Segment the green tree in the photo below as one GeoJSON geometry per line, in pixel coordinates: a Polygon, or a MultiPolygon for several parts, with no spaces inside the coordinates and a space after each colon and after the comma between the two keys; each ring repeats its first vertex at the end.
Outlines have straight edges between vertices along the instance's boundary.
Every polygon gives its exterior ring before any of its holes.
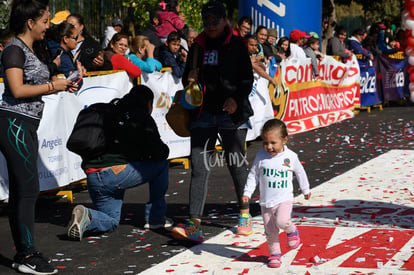
{"type": "MultiPolygon", "coordinates": [[[[134,24],[136,29],[144,29],[149,21],[149,11],[156,5],[161,1],[157,0],[123,0],[123,6],[132,9],[134,24]]],[[[180,0],[180,10],[185,14],[186,18],[186,24],[200,31],[202,27],[201,18],[201,8],[204,3],[208,2],[208,0],[180,0]]]]}
{"type": "Polygon", "coordinates": [[[342,0],[335,0],[336,5],[341,5],[350,6],[354,2],[362,6],[365,17],[368,22],[377,22],[386,20],[390,21],[394,21],[398,22],[400,19],[400,15],[401,9],[403,5],[403,1],[401,0],[342,0]]]}
{"type": "Polygon", "coordinates": [[[4,29],[7,28],[9,16],[11,4],[12,0],[4,0],[0,2],[0,29],[4,29]]]}

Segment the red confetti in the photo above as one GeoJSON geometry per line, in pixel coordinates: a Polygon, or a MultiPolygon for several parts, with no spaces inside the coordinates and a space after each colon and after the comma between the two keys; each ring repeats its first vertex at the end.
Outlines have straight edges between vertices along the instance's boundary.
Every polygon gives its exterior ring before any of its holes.
{"type": "Polygon", "coordinates": [[[168,269],[170,270],[166,270],[165,272],[170,273],[170,272],[174,272],[176,270],[172,269],[168,269]]]}
{"type": "Polygon", "coordinates": [[[228,267],[224,267],[223,270],[230,270],[232,268],[228,267]]]}
{"type": "Polygon", "coordinates": [[[58,269],[65,269],[67,267],[65,266],[57,266],[58,269]]]}
{"type": "Polygon", "coordinates": [[[197,264],[195,265],[194,266],[199,268],[203,266],[197,264]]]}
{"type": "Polygon", "coordinates": [[[360,177],[360,180],[366,180],[366,178],[362,177],[360,177]]]}

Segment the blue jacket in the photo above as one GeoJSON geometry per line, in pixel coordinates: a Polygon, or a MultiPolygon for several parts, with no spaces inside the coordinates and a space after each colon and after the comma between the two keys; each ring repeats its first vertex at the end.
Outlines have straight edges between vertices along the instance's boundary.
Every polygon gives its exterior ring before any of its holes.
{"type": "Polygon", "coordinates": [[[385,41],[385,30],[380,30],[378,34],[378,47],[381,51],[383,53],[388,54],[392,54],[398,51],[397,49],[393,49],[388,47],[385,41]]]}
{"type": "Polygon", "coordinates": [[[139,67],[141,70],[142,71],[147,73],[151,73],[155,71],[160,71],[162,68],[162,64],[157,60],[153,58],[147,58],[144,60],[141,59],[134,54],[132,53],[128,55],[128,57],[132,63],[139,67]]]}
{"type": "Polygon", "coordinates": [[[177,53],[173,54],[168,48],[165,44],[160,49],[160,55],[159,59],[164,67],[171,67],[172,69],[172,73],[175,77],[180,78],[182,78],[186,64],[182,59],[180,54],[179,53],[180,49],[177,53]]]}
{"type": "MultiPolygon", "coordinates": [[[[64,49],[60,47],[56,47],[57,42],[53,41],[49,41],[49,43],[48,43],[52,53],[52,56],[55,56],[56,53],[59,48],[62,49],[62,53],[60,57],[61,62],[57,69],[57,73],[61,73],[65,75],[66,78],[73,72],[77,70],[77,68],[73,60],[73,56],[71,52],[64,49]]],[[[79,87],[78,89],[80,89],[81,88],[83,84],[83,80],[78,81],[79,79],[72,80],[77,83],[79,87]]]]}
{"type": "Polygon", "coordinates": [[[368,59],[370,59],[370,56],[371,52],[370,52],[364,48],[359,40],[353,36],[352,37],[348,39],[349,50],[353,51],[354,54],[361,54],[367,58],[368,59]]]}

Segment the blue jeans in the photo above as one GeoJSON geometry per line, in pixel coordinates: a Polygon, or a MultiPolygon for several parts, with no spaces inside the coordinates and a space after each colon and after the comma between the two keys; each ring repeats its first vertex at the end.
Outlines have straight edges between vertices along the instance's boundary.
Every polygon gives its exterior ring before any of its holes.
{"type": "Polygon", "coordinates": [[[149,161],[135,162],[127,164],[126,168],[117,174],[114,173],[112,169],[89,173],[87,174],[88,190],[91,198],[96,209],[88,209],[91,216],[91,222],[85,231],[94,232],[110,232],[116,229],[120,221],[121,211],[125,190],[149,182],[149,187],[150,197],[149,201],[145,206],[145,221],[150,222],[164,221],[166,210],[165,194],[166,194],[168,187],[169,168],[167,159],[160,161],[149,161]]]}

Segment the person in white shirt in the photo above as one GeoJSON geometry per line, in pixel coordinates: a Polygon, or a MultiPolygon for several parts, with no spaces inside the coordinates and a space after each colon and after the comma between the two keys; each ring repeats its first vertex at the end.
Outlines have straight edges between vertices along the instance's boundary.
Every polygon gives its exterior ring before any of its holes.
{"type": "Polygon", "coordinates": [[[299,232],[291,220],[291,216],[294,197],[293,196],[293,187],[292,180],[294,171],[305,199],[309,199],[311,195],[308,179],[305,171],[296,153],[287,148],[288,134],[285,123],[277,119],[270,119],[263,125],[262,132],[263,148],[257,152],[255,159],[248,176],[242,199],[242,203],[248,203],[257,185],[259,185],[260,195],[260,202],[266,237],[270,253],[268,264],[269,267],[281,267],[281,252],[279,238],[279,229],[284,230],[287,234],[288,245],[291,249],[295,249],[301,244],[299,232]]]}
{"type": "Polygon", "coordinates": [[[113,18],[115,19],[112,19],[111,26],[107,26],[105,30],[103,39],[102,44],[102,48],[105,49],[108,47],[109,43],[114,35],[121,32],[123,27],[123,23],[121,19],[117,18],[113,18]]]}
{"type": "Polygon", "coordinates": [[[307,58],[305,53],[302,47],[304,39],[306,35],[307,34],[296,29],[290,32],[290,47],[291,53],[288,59],[292,59],[295,58],[301,60],[303,60],[307,58]]]}

